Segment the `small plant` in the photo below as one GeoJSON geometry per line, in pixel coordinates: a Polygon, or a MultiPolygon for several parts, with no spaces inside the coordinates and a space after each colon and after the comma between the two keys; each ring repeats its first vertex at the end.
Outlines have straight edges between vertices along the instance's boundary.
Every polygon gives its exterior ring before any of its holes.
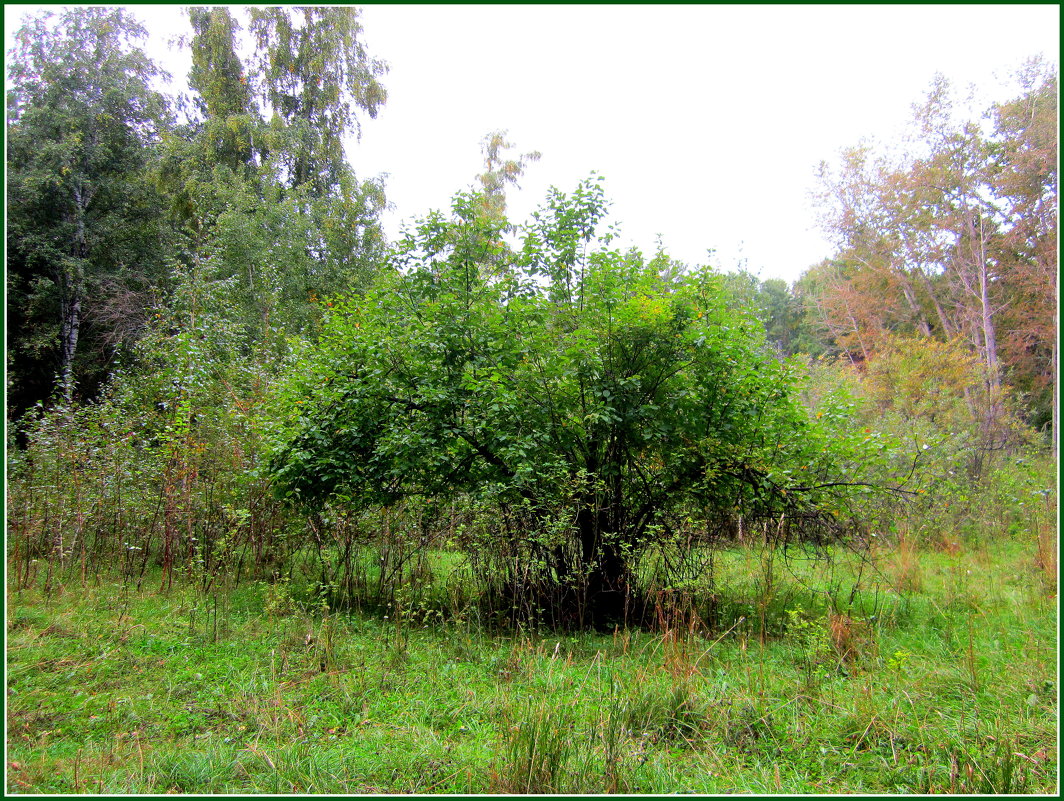
{"type": "Polygon", "coordinates": [[[829,654],[834,643],[834,638],[828,622],[824,618],[814,617],[804,610],[796,609],[787,609],[787,635],[802,652],[806,661],[812,665],[820,664],[829,654]]]}
{"type": "Polygon", "coordinates": [[[263,603],[263,611],[266,616],[272,618],[282,618],[290,616],[296,612],[296,605],[291,593],[289,577],[280,577],[272,583],[265,583],[265,597],[263,603]]]}
{"type": "Polygon", "coordinates": [[[905,668],[912,656],[910,652],[902,650],[894,651],[892,656],[887,661],[887,666],[890,671],[897,673],[901,673],[905,668]]]}

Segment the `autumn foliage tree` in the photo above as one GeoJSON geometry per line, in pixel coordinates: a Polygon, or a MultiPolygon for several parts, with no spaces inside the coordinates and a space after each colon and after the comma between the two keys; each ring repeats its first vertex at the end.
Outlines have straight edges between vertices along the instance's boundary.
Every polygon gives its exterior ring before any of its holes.
{"type": "Polygon", "coordinates": [[[1058,257],[1058,84],[1057,75],[1037,60],[1028,64],[1019,76],[1023,92],[1017,99],[993,107],[992,173],[991,180],[995,196],[999,199],[1003,233],[1003,250],[1011,262],[1008,305],[999,312],[1003,330],[1002,353],[1017,388],[1030,394],[1036,411],[1032,421],[1038,427],[1050,422],[1055,435],[1059,430],[1059,404],[1056,381],[1059,360],[1056,324],[1058,257]]]}
{"type": "MultiPolygon", "coordinates": [[[[949,341],[961,336],[979,358],[991,397],[1000,396],[1006,383],[1029,394],[1029,420],[1041,428],[1055,420],[1055,319],[1057,191],[1056,154],[1056,71],[1037,60],[1020,72],[1021,94],[1010,102],[994,106],[982,120],[959,115],[951,87],[943,77],[936,78],[924,102],[916,107],[913,141],[907,153],[887,158],[866,144],[843,151],[838,167],[822,166],[819,201],[824,227],[837,240],[837,257],[818,268],[818,290],[809,300],[845,352],[864,360],[879,350],[885,338],[898,334],[949,341]]],[[[997,401],[987,408],[986,431],[993,431],[1004,407],[997,401]]]]}

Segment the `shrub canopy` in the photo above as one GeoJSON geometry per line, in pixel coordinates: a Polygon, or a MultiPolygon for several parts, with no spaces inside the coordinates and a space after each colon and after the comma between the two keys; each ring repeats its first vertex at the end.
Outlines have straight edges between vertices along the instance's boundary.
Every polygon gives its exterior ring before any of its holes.
{"type": "Polygon", "coordinates": [[[522,249],[513,251],[502,242],[505,220],[488,218],[474,195],[458,195],[449,218],[436,212],[400,241],[391,270],[370,293],[332,302],[319,343],[300,360],[282,400],[298,412],[282,432],[270,468],[278,490],[285,499],[308,508],[385,506],[407,497],[453,498],[460,495],[526,510],[528,557],[558,585],[580,585],[579,595],[604,599],[628,593],[633,559],[683,517],[719,520],[736,514],[816,518],[823,492],[802,483],[803,470],[826,453],[816,425],[793,392],[794,369],[764,348],[764,332],[750,313],[730,308],[721,277],[708,270],[682,271],[662,254],[648,260],[637,251],[620,252],[594,233],[606,210],[600,184],[590,179],[569,196],[555,191],[525,229],[522,249]]]}

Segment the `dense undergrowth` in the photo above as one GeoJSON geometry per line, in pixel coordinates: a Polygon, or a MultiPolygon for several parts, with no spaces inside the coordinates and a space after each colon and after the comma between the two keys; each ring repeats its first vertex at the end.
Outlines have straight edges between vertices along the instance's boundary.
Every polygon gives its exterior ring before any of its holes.
{"type": "Polygon", "coordinates": [[[564,633],[526,627],[491,632],[470,604],[440,619],[429,604],[336,613],[302,580],[246,583],[227,589],[182,581],[160,592],[158,567],[150,567],[144,581],[117,574],[59,580],[42,569],[21,585],[8,584],[8,792],[276,792],[280,793],[703,792],[1054,792],[1057,783],[1056,584],[1036,537],[1016,533],[990,545],[958,541],[933,549],[905,541],[828,559],[751,542],[715,551],[712,586],[688,587],[703,604],[684,605],[662,592],[655,626],[599,633],[564,633]]]}

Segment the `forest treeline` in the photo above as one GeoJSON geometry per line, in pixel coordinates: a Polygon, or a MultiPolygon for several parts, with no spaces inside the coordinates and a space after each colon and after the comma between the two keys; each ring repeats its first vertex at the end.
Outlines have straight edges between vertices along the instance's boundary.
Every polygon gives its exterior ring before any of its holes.
{"type": "Polygon", "coordinates": [[[387,101],[386,64],[370,55],[356,8],[190,8],[188,94],[165,95],[139,23],[121,8],[77,8],[34,16],[19,29],[8,63],[7,387],[9,556],[18,582],[45,570],[91,572],[109,564],[136,576],[161,565],[164,585],[182,571],[208,586],[252,576],[313,575],[332,603],[372,598],[383,605],[425,568],[428,549],[461,551],[485,577],[499,609],[554,610],[558,624],[618,614],[652,556],[672,586],[701,564],[690,542],[759,532],[814,539],[906,530],[929,536],[994,522],[1007,532],[1045,492],[1049,443],[1056,440],[1057,66],[1034,59],[1019,72],[1017,97],[971,116],[942,77],[915,108],[909,141],[889,149],[863,142],[821,166],[816,204],[838,250],[791,285],[612,247],[602,182],[590,178],[568,194],[555,190],[523,226],[506,219],[506,192],[539,153],[513,157],[501,132],[484,139],[485,169],[447,210],[430,212],[397,243],[384,237],[385,185],[358,175],[343,146],[387,101]]]}

